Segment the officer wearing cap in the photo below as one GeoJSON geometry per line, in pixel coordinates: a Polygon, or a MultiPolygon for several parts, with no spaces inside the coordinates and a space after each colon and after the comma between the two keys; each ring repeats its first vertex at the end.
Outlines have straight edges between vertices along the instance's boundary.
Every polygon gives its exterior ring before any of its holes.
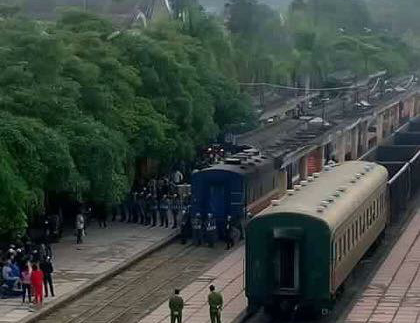
{"type": "Polygon", "coordinates": [[[192,231],[193,241],[196,246],[197,246],[201,245],[202,241],[202,223],[201,214],[198,212],[192,220],[192,231]]]}
{"type": "Polygon", "coordinates": [[[182,323],[182,311],[184,306],[184,302],[182,297],[179,295],[180,293],[179,289],[175,289],[174,294],[170,299],[169,301],[169,305],[171,317],[171,323],[182,323]]]}
{"type": "Polygon", "coordinates": [[[210,248],[213,248],[214,246],[215,241],[216,237],[216,232],[217,228],[216,226],[216,222],[212,214],[213,213],[208,213],[207,221],[206,225],[206,229],[207,241],[210,248]]]}
{"type": "Polygon", "coordinates": [[[210,289],[210,293],[208,296],[208,301],[210,313],[210,317],[211,323],[221,323],[221,313],[223,306],[223,298],[221,294],[221,293],[215,291],[215,289],[214,285],[212,285],[208,288],[210,289]]]}

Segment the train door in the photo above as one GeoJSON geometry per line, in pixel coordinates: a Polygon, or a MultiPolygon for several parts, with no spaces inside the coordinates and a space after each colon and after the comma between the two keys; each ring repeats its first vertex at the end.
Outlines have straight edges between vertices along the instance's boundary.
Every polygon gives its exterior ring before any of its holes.
{"type": "Polygon", "coordinates": [[[299,276],[300,272],[299,263],[299,240],[281,238],[275,240],[275,250],[273,260],[273,285],[275,293],[292,292],[298,292],[300,281],[299,276]]]}
{"type": "Polygon", "coordinates": [[[224,217],[226,210],[225,192],[225,188],[223,183],[212,183],[209,189],[209,197],[207,200],[209,204],[206,209],[207,209],[207,212],[211,213],[217,218],[224,217]]]}

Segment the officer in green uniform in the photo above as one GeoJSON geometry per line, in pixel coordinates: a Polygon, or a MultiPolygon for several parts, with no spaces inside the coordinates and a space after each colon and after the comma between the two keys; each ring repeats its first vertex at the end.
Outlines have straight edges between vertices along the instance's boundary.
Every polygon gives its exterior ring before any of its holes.
{"type": "Polygon", "coordinates": [[[182,298],[179,294],[181,292],[177,289],[175,289],[174,295],[170,298],[169,302],[169,306],[171,315],[171,323],[182,323],[182,311],[184,306],[184,302],[182,298]]]}
{"type": "Polygon", "coordinates": [[[221,293],[215,291],[215,287],[212,285],[208,288],[210,289],[210,293],[208,296],[208,301],[210,312],[210,317],[211,323],[221,323],[221,313],[223,305],[223,298],[221,294],[221,293]]]}

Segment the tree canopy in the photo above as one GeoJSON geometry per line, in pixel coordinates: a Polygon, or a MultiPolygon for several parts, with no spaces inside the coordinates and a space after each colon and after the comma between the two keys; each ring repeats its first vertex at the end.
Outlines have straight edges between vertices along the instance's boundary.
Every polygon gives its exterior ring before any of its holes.
{"type": "Polygon", "coordinates": [[[75,199],[108,204],[121,202],[131,189],[138,159],[147,157],[160,160],[163,166],[178,160],[191,160],[194,156],[196,148],[207,143],[237,123],[252,124],[254,120],[248,98],[240,93],[237,82],[221,70],[224,58],[218,55],[222,48],[211,50],[213,43],[229,48],[222,30],[199,11],[200,27],[207,23],[207,30],[191,30],[178,21],[158,23],[145,30],[133,30],[112,38],[108,36],[117,30],[110,21],[91,14],[78,11],[67,11],[57,22],[40,22],[18,16],[6,17],[0,21],[0,161],[1,165],[0,176],[2,195],[0,202],[0,220],[7,219],[0,227],[1,232],[24,227],[28,217],[43,210],[47,192],[65,192],[75,199]]]}

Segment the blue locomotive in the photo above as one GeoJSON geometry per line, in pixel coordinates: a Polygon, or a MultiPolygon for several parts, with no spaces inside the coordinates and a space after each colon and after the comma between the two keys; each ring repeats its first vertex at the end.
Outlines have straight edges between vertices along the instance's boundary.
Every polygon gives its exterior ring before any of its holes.
{"type": "Polygon", "coordinates": [[[216,218],[219,228],[229,214],[234,221],[239,221],[245,216],[246,212],[256,213],[268,206],[272,198],[278,193],[280,185],[280,171],[276,169],[274,159],[261,155],[255,149],[250,149],[226,159],[224,162],[202,170],[197,172],[192,175],[193,215],[199,212],[202,216],[211,213],[216,218]]]}

